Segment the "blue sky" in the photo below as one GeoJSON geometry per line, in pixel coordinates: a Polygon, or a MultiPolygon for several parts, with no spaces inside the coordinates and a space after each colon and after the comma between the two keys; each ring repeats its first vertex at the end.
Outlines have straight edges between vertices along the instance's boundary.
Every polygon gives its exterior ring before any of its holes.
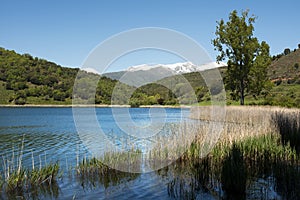
{"type": "MultiPolygon", "coordinates": [[[[274,1],[261,1],[257,0],[241,1],[212,0],[202,1],[153,0],[149,1],[144,0],[70,1],[40,1],[34,0],[30,1],[2,0],[0,6],[0,46],[21,53],[29,53],[34,56],[41,57],[67,67],[80,67],[91,50],[104,40],[111,36],[120,32],[135,28],[148,27],[159,27],[171,29],[184,33],[195,40],[206,49],[210,56],[214,59],[217,53],[213,49],[211,41],[214,37],[216,22],[222,18],[227,20],[230,12],[235,9],[239,11],[249,9],[251,13],[258,16],[255,26],[255,35],[260,41],[264,40],[268,42],[271,47],[271,54],[277,54],[283,52],[284,48],[295,49],[300,42],[300,27],[299,14],[300,2],[296,0],[274,1]]],[[[119,69],[134,65],[145,63],[170,63],[181,61],[178,57],[155,51],[144,51],[125,56],[115,63],[115,68],[119,69]]]]}

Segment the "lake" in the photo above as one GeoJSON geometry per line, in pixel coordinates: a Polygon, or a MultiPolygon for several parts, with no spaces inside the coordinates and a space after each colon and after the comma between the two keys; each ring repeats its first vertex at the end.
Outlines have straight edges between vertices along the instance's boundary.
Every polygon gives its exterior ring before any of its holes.
{"type": "MultiPolygon", "coordinates": [[[[133,146],[141,151],[141,155],[146,155],[153,146],[155,135],[161,135],[169,137],[171,127],[189,123],[197,128],[206,122],[190,119],[190,109],[182,108],[80,108],[74,109],[70,108],[40,107],[1,107],[0,112],[0,171],[2,175],[6,167],[3,161],[17,168],[18,159],[22,154],[22,166],[32,169],[52,163],[59,162],[61,175],[58,180],[49,187],[40,187],[37,194],[28,192],[16,195],[8,196],[0,189],[0,198],[17,199],[17,195],[27,199],[153,199],[224,199],[224,193],[220,182],[211,170],[214,166],[208,167],[209,159],[195,159],[184,161],[184,155],[171,164],[162,168],[158,168],[146,173],[127,173],[132,171],[121,172],[117,170],[110,170],[105,174],[82,173],[78,176],[78,164],[93,156],[97,152],[93,152],[91,146],[100,143],[97,150],[105,152],[106,148],[101,139],[106,138],[117,148],[130,151],[133,146]],[[99,141],[97,133],[101,136],[99,141]]],[[[276,178],[264,171],[262,175],[255,175],[250,178],[246,196],[235,198],[250,199],[283,199],[276,193],[276,178]]],[[[190,136],[186,135],[192,131],[188,126],[183,133],[183,139],[190,136]]],[[[159,143],[164,146],[168,143],[159,143]]],[[[142,162],[141,168],[145,167],[142,162]]]]}
{"type": "MultiPolygon", "coordinates": [[[[31,168],[33,159],[36,166],[58,161],[63,172],[65,174],[58,182],[59,194],[55,195],[52,193],[42,198],[56,197],[60,199],[81,198],[93,199],[97,198],[104,199],[110,199],[114,198],[119,199],[141,198],[148,199],[169,197],[166,182],[154,172],[138,174],[138,176],[133,179],[120,184],[104,188],[101,184],[96,187],[88,188],[84,188],[79,181],[74,181],[72,177],[66,176],[69,172],[71,166],[76,167],[77,157],[82,158],[90,154],[78,135],[73,117],[72,108],[48,108],[26,107],[22,108],[0,108],[0,156],[9,159],[13,153],[16,158],[21,149],[22,141],[24,142],[23,155],[22,161],[24,166],[31,168]]],[[[175,124],[185,120],[189,120],[189,109],[171,108],[165,108],[152,109],[152,114],[150,108],[128,108],[132,122],[144,127],[152,123],[164,122],[166,124],[175,124]],[[155,112],[159,113],[164,112],[164,119],[160,119],[161,115],[155,115],[155,112]],[[151,114],[157,118],[151,119],[151,114]]],[[[95,111],[103,132],[109,136],[114,134],[117,141],[119,136],[125,133],[119,128],[120,124],[116,124],[115,117],[127,124],[128,117],[123,117],[125,108],[119,108],[113,112],[111,108],[96,108],[95,111]],[[117,116],[113,117],[112,112],[117,116]]],[[[87,126],[93,127],[93,124],[87,120],[87,126]]],[[[86,108],[80,108],[84,112],[86,108]]],[[[89,115],[84,117],[88,119],[89,115]]],[[[1,170],[3,165],[1,164],[1,170]]]]}

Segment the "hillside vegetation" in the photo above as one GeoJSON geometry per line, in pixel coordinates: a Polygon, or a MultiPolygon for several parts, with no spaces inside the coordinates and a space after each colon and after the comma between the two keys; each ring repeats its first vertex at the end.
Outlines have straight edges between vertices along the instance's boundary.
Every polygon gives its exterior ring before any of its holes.
{"type": "MultiPolygon", "coordinates": [[[[28,54],[21,55],[13,51],[0,48],[0,104],[16,104],[20,105],[27,104],[71,104],[74,81],[79,70],[78,68],[66,68],[49,61],[35,57],[35,58],[28,54]]],[[[81,71],[82,77],[78,77],[78,82],[86,86],[83,91],[78,91],[78,98],[84,101],[89,101],[89,99],[95,99],[95,102],[99,104],[110,104],[111,95],[114,87],[117,81],[104,77],[100,77],[98,75],[81,71]],[[91,88],[91,81],[95,78],[99,79],[96,95],[94,97],[86,96],[91,88]]],[[[124,92],[131,87],[124,86],[124,92]]]]}
{"type": "Polygon", "coordinates": [[[273,61],[269,69],[268,74],[270,78],[274,84],[274,86],[270,92],[270,94],[264,99],[263,103],[269,105],[276,105],[288,107],[300,107],[300,67],[299,69],[300,61],[300,43],[297,48],[292,51],[287,48],[283,52],[283,53],[273,57],[273,61]]]}
{"type": "MultiPolygon", "coordinates": [[[[43,59],[35,58],[28,54],[21,55],[13,51],[0,48],[0,104],[71,104],[73,91],[74,81],[79,71],[79,68],[69,68],[63,67],[43,59]]],[[[195,72],[164,78],[154,83],[147,84],[137,88],[122,83],[118,84],[118,91],[117,99],[114,99],[113,104],[129,104],[133,106],[146,105],[154,105],[158,104],[163,105],[192,104],[209,105],[211,96],[210,92],[219,92],[223,88],[214,87],[209,91],[200,73],[195,72]],[[132,94],[129,99],[128,94],[132,94]]],[[[291,52],[273,57],[273,61],[269,69],[268,74],[273,83],[271,87],[259,96],[246,96],[245,103],[249,105],[277,105],[289,107],[300,107],[300,71],[299,67],[300,59],[300,48],[291,52]]],[[[86,102],[100,104],[111,104],[113,92],[118,81],[105,77],[101,77],[98,75],[81,71],[81,75],[78,79],[78,83],[87,86],[76,91],[77,98],[82,102],[86,102]],[[91,81],[97,79],[99,79],[95,96],[91,93],[93,87],[91,81]]],[[[227,104],[237,104],[236,101],[230,98],[230,93],[227,91],[227,104]]],[[[220,68],[220,73],[224,78],[226,68],[220,68]]]]}
{"type": "Polygon", "coordinates": [[[282,54],[281,53],[278,57],[280,58],[274,57],[273,56],[273,61],[270,67],[269,71],[269,75],[271,79],[276,80],[290,80],[290,82],[295,81],[300,81],[300,49],[295,49],[294,51],[290,52],[291,51],[286,51],[286,55],[282,54]]]}

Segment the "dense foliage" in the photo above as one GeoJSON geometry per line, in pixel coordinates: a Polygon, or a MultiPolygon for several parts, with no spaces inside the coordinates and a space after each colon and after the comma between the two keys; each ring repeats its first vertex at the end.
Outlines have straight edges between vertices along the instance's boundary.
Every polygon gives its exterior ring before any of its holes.
{"type": "MultiPolygon", "coordinates": [[[[19,55],[16,52],[0,48],[0,79],[2,87],[1,86],[2,99],[7,99],[8,102],[2,100],[1,103],[6,103],[23,104],[27,103],[38,104],[70,104],[72,97],[74,81],[78,73],[79,69],[77,68],[66,68],[49,61],[35,57],[35,58],[28,54],[19,55]],[[6,91],[12,91],[7,93],[6,91]],[[3,95],[5,92],[6,96],[3,95]]],[[[98,75],[81,71],[81,74],[86,74],[81,77],[77,77],[79,82],[86,85],[85,90],[80,93],[79,97],[84,100],[92,99],[97,103],[106,104],[110,104],[112,91],[117,81],[105,77],[101,77],[98,75]],[[90,82],[95,79],[99,79],[96,94],[95,96],[86,96],[91,86],[90,82]]],[[[124,92],[126,92],[126,86],[124,86],[124,92]]]]}
{"type": "Polygon", "coordinates": [[[227,73],[224,81],[226,85],[227,89],[231,91],[231,95],[233,99],[240,99],[240,104],[244,106],[244,99],[247,94],[251,94],[258,96],[268,85],[267,68],[271,63],[271,58],[269,54],[269,45],[264,41],[260,43],[257,38],[253,36],[255,17],[248,17],[248,11],[244,11],[240,17],[236,11],[232,11],[229,16],[229,21],[225,22],[223,19],[217,24],[216,37],[213,41],[213,44],[220,53],[217,57],[218,62],[228,58],[228,68],[227,73]]]}
{"type": "Polygon", "coordinates": [[[136,101],[140,101],[141,104],[146,104],[150,105],[155,104],[167,105],[182,104],[191,104],[204,101],[210,101],[210,95],[209,91],[201,74],[202,73],[194,72],[165,78],[158,81],[154,83],[148,84],[141,87],[136,90],[132,98],[136,101]]]}

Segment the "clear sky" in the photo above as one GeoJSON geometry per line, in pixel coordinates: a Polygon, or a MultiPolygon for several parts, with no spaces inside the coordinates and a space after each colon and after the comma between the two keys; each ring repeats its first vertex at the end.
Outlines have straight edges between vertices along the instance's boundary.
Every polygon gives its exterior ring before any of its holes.
{"type": "MultiPolygon", "coordinates": [[[[105,0],[93,1],[57,0],[47,1],[33,0],[29,1],[15,0],[0,0],[0,46],[21,53],[29,53],[34,56],[46,59],[67,67],[80,67],[91,50],[104,40],[113,35],[133,28],[150,27],[159,27],[173,29],[189,36],[205,48],[213,59],[217,53],[213,49],[211,41],[214,37],[216,22],[222,18],[227,20],[230,12],[235,9],[239,11],[249,9],[251,14],[255,14],[258,18],[255,25],[255,35],[260,41],[265,40],[271,47],[271,55],[283,52],[284,48],[295,49],[300,42],[300,16],[299,12],[300,1],[296,0],[273,1],[251,0],[196,0],[192,1],[162,0],[105,0]]],[[[173,56],[168,56],[155,52],[141,52],[120,60],[116,65],[120,68],[126,68],[131,65],[146,63],[170,63],[180,61],[180,59],[173,56]]]]}

